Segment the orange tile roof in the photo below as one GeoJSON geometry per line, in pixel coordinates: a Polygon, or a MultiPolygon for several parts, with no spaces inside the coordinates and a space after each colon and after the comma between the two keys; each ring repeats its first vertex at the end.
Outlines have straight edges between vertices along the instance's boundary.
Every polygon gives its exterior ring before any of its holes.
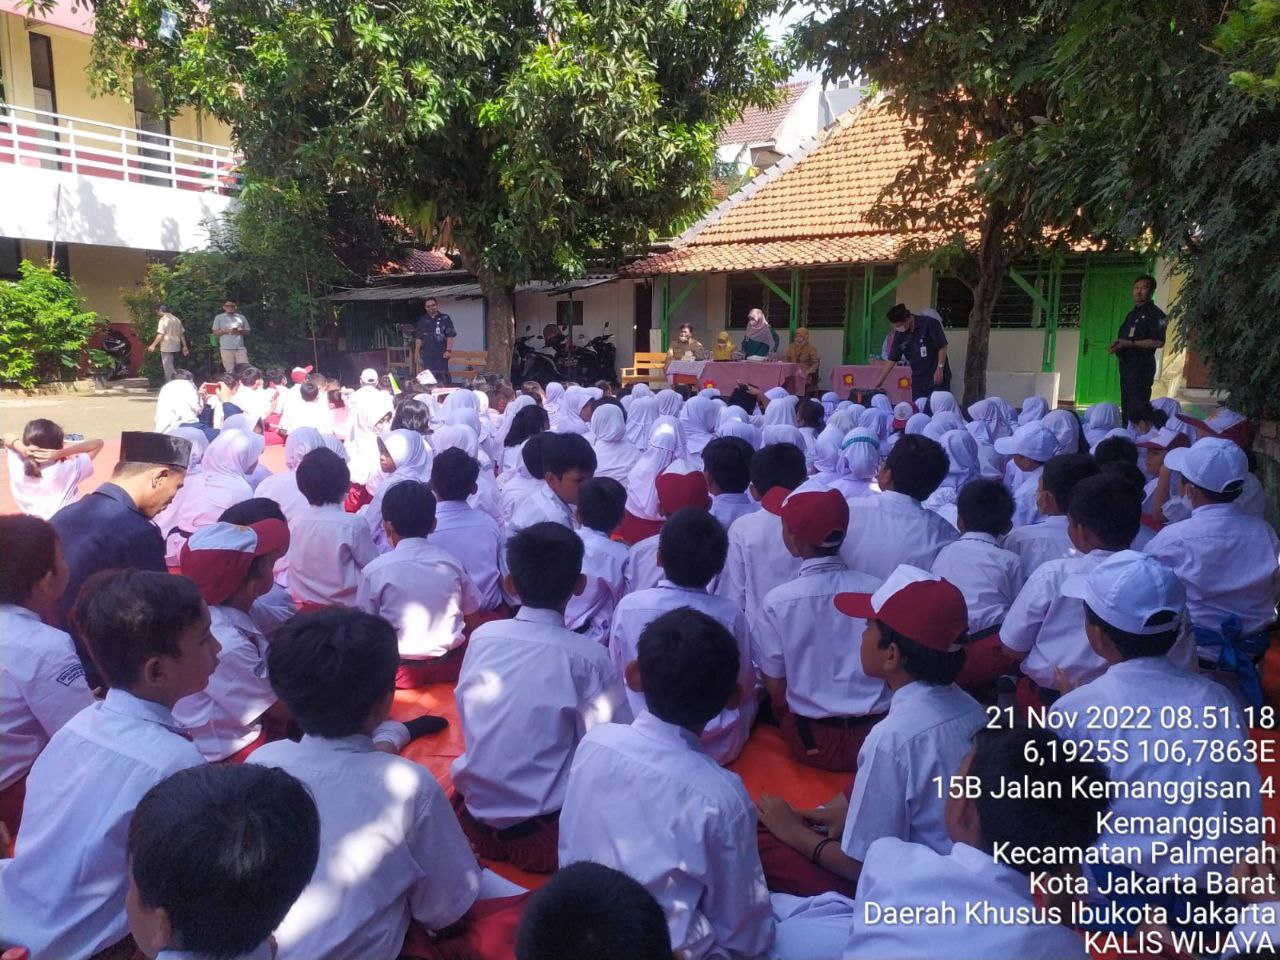
{"type": "Polygon", "coordinates": [[[723,129],[717,138],[719,144],[746,144],[773,143],[777,129],[809,84],[805,82],[789,83],[783,87],[784,94],[783,99],[778,108],[764,109],[757,107],[747,107],[740,118],[723,129]]]}

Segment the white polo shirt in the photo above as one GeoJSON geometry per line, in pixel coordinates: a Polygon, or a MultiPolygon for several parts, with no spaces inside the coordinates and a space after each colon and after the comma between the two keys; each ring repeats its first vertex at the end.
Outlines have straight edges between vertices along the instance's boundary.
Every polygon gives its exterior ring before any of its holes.
{"type": "Polygon", "coordinates": [[[630,722],[633,715],[607,651],[599,644],[565,628],[563,617],[555,611],[525,606],[514,619],[489,622],[477,628],[470,638],[455,693],[465,750],[452,764],[452,781],[474,817],[498,829],[560,809],[573,753],[585,733],[599,723],[630,722]]]}
{"type": "Polygon", "coordinates": [[[515,510],[508,524],[506,533],[508,538],[515,533],[541,522],[554,522],[571,529],[575,529],[573,507],[563,502],[543,480],[530,494],[523,498],[515,510]]]}
{"type": "Polygon", "coordinates": [[[1188,608],[1193,623],[1218,631],[1225,619],[1234,614],[1241,619],[1245,633],[1260,631],[1275,621],[1276,594],[1273,579],[1276,575],[1280,540],[1266,520],[1243,513],[1233,504],[1206,504],[1193,511],[1187,519],[1165,527],[1146,545],[1145,552],[1158,558],[1176,574],[1186,587],[1188,608]]]}
{"type": "Polygon", "coordinates": [[[125,843],[134,810],[146,791],[173,773],[205,762],[193,743],[184,738],[167,707],[137,698],[119,687],[108,691],[104,699],[82,710],[57,732],[37,759],[29,776],[17,857],[0,863],[0,915],[4,943],[26,945],[34,960],[64,960],[71,957],[88,957],[129,934],[125,905],[128,876],[125,843]]]}
{"type": "Polygon", "coordinates": [[[565,614],[566,626],[603,645],[607,644],[615,607],[626,591],[626,569],[629,551],[626,545],[613,540],[596,530],[583,526],[577,531],[584,544],[583,572],[587,578],[587,584],[582,594],[571,597],[565,614]]]}
{"type": "Polygon", "coordinates": [[[1013,528],[1004,538],[1002,546],[1019,557],[1024,581],[1045,562],[1079,555],[1068,535],[1068,517],[1063,514],[1043,518],[1035,523],[1013,528]]]}
{"type": "Polygon", "coordinates": [[[502,602],[498,557],[502,546],[502,536],[497,522],[486,513],[472,507],[463,501],[438,501],[436,509],[436,528],[427,538],[428,542],[446,551],[460,562],[474,588],[479,611],[495,610],[502,602]]]}
{"type": "Polygon", "coordinates": [[[1044,517],[1039,511],[1036,503],[1039,487],[1039,482],[1043,472],[1043,464],[1031,471],[1022,472],[1021,480],[1012,491],[1015,507],[1012,523],[1015,529],[1020,527],[1035,524],[1044,517]]]}
{"type": "Polygon", "coordinates": [[[839,554],[850,568],[884,581],[900,564],[906,563],[929,570],[940,548],[960,537],[958,531],[944,518],[911,497],[895,491],[884,491],[878,494],[851,500],[848,532],[839,554]]]}
{"type": "Polygon", "coordinates": [[[753,621],[758,614],[765,597],[773,588],[794,578],[799,571],[800,560],[790,554],[782,540],[782,525],[780,517],[761,509],[737,518],[729,530],[727,559],[717,592],[730,600],[753,621]]]}
{"type": "MultiPolygon", "coordinates": [[[[658,563],[658,551],[660,535],[655,535],[630,546],[626,570],[626,593],[632,593],[657,586],[664,574],[663,569],[658,563]]],[[[719,579],[723,582],[723,574],[719,579]]]]}
{"type": "Polygon", "coordinates": [[[421,765],[374,749],[373,741],[364,735],[329,739],[307,735],[300,742],[276,741],[254,752],[249,762],[282,769],[302,781],[317,804],[320,822],[320,851],[313,878],[275,932],[281,960],[395,959],[400,956],[410,919],[418,920],[429,930],[440,930],[458,921],[470,908],[477,897],[481,871],[449,803],[430,771],[421,765]]]}
{"type": "Polygon", "coordinates": [[[3,640],[3,655],[0,659],[0,757],[0,789],[8,787],[27,773],[52,736],[80,711],[95,702],[85,680],[85,671],[68,634],[44,623],[35,612],[17,605],[0,604],[0,636],[3,640]]]}
{"type": "Polygon", "coordinates": [[[540,487],[545,486],[545,482],[541,479],[536,479],[525,476],[514,475],[500,485],[499,505],[504,528],[508,527],[518,507],[540,487]]]}
{"type": "Polygon", "coordinates": [[[964,533],[959,539],[943,547],[934,562],[932,572],[954,584],[962,592],[967,606],[969,631],[973,633],[1001,623],[1021,588],[1024,580],[1021,562],[1018,556],[999,546],[994,535],[978,532],[964,533]]]}
{"type": "Polygon", "coordinates": [[[875,715],[887,712],[891,694],[884,681],[868,677],[862,670],[860,650],[865,621],[844,616],[834,605],[834,596],[846,592],[874,593],[881,581],[850,569],[837,557],[820,557],[803,560],[797,578],[772,589],[765,599],[754,629],[754,658],[763,676],[786,679],[786,699],[791,712],[813,719],[875,715]]]}
{"type": "Polygon", "coordinates": [[[867,852],[857,889],[857,903],[843,960],[1070,960],[1087,960],[1084,938],[1065,926],[1054,924],[967,923],[967,912],[971,903],[995,911],[1017,909],[1029,912],[1033,905],[1029,877],[1006,865],[997,863],[990,854],[959,842],[946,853],[892,837],[877,841],[867,852]],[[942,922],[873,923],[867,909],[868,904],[897,909],[946,905],[954,908],[942,922]]]}
{"type": "Polygon", "coordinates": [[[396,627],[401,658],[420,660],[440,657],[462,644],[464,637],[464,616],[475,612],[478,607],[473,587],[461,564],[453,555],[419,537],[401,539],[393,550],[372,560],[362,571],[355,604],[361,611],[381,616],[396,627]]]}
{"type": "Polygon", "coordinates": [[[25,461],[11,450],[7,450],[10,492],[19,512],[48,520],[64,506],[79,500],[79,483],[91,478],[94,470],[92,461],[88,454],[78,454],[45,466],[37,479],[25,474],[25,461]]]}
{"type": "Polygon", "coordinates": [[[204,758],[211,762],[223,760],[252,743],[261,733],[260,716],[278,701],[268,679],[266,659],[268,641],[249,615],[227,605],[210,605],[211,631],[222,647],[215,670],[204,690],[179,700],[173,711],[175,719],[187,729],[204,758]]]}
{"type": "Polygon", "coordinates": [[[870,730],[861,748],[841,844],[842,850],[853,859],[864,860],[871,843],[885,836],[924,845],[941,853],[952,847],[943,821],[944,800],[933,778],[954,776],[972,747],[972,735],[988,722],[983,706],[955,685],[939,686],[914,681],[894,692],[887,716],[870,730]]]}
{"type": "Polygon", "coordinates": [[[275,502],[284,514],[286,521],[290,525],[309,508],[310,504],[298,488],[295,470],[285,469],[266,478],[255,488],[255,496],[269,499],[275,502]]]}
{"type": "MultiPolygon", "coordinates": [[[[1218,682],[1177,666],[1164,656],[1140,658],[1110,665],[1104,674],[1059,698],[1050,716],[1065,739],[1106,743],[1108,752],[1098,756],[1106,764],[1113,782],[1161,784],[1217,782],[1248,785],[1248,798],[1137,799],[1125,796],[1111,799],[1109,808],[1116,818],[1187,817],[1186,823],[1205,824],[1221,816],[1256,817],[1262,814],[1258,768],[1240,751],[1248,736],[1246,722],[1232,694],[1218,682]],[[1147,714],[1134,713],[1132,723],[1106,722],[1105,715],[1089,710],[1117,706],[1149,710],[1149,729],[1144,729],[1147,714]],[[1128,745],[1128,759],[1118,760],[1115,744],[1128,745]],[[1165,708],[1181,720],[1171,723],[1166,720],[1165,708]],[[1209,751],[1224,751],[1217,761],[1211,760],[1209,751]]],[[[1133,819],[1121,829],[1103,830],[1098,842],[1135,852],[1134,866],[1145,874],[1159,876],[1192,876],[1201,884],[1210,873],[1231,874],[1231,863],[1208,852],[1198,859],[1211,859],[1210,863],[1174,864],[1166,857],[1152,863],[1153,843],[1186,844],[1201,852],[1257,846],[1262,837],[1229,830],[1221,838],[1193,838],[1191,834],[1146,831],[1143,819],[1133,819]]]]}
{"type": "MultiPolygon", "coordinates": [[[[608,653],[619,675],[623,674],[628,663],[637,658],[640,635],[649,623],[666,613],[684,607],[690,607],[717,620],[733,634],[739,653],[739,682],[743,691],[742,703],[737,707],[724,709],[705,726],[701,739],[703,749],[720,763],[730,763],[740,754],[750,734],[757,710],[755,670],[752,663],[752,633],[746,616],[730,600],[697,589],[678,586],[664,579],[656,587],[628,595],[621,600],[615,610],[608,648],[608,653]]],[[[644,696],[627,687],[625,692],[635,716],[645,708],[644,696]]]]}
{"type": "Polygon", "coordinates": [[[713,496],[710,512],[726,529],[730,528],[735,520],[742,516],[761,510],[760,504],[746,492],[739,493],[721,493],[713,496]]]}
{"type": "Polygon", "coordinates": [[[340,503],[309,507],[290,526],[290,544],[287,556],[290,568],[290,591],[296,602],[354,607],[362,569],[379,555],[364,518],[345,511],[340,503]]]}
{"type": "Polygon", "coordinates": [[[774,923],[758,852],[755,808],[739,776],[718,766],[691,732],[657,718],[646,710],[630,725],[604,724],[585,736],[573,763],[559,826],[559,862],[561,867],[587,859],[625,872],[646,887],[667,916],[673,949],[688,960],[759,956],[773,943],[774,923]]]}

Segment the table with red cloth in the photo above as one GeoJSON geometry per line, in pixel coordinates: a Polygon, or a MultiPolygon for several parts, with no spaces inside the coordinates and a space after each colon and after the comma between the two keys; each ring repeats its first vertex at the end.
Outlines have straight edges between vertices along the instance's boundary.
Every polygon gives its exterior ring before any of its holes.
{"type": "Polygon", "coordinates": [[[666,370],[667,381],[673,384],[694,386],[699,389],[714,387],[727,396],[741,383],[757,387],[762,391],[781,386],[794,395],[803,396],[805,392],[805,378],[802,366],[794,363],[767,361],[754,362],[738,361],[689,361],[677,360],[670,363],[666,370]]]}
{"type": "MultiPolygon", "coordinates": [[[[848,398],[852,390],[867,390],[875,388],[883,370],[883,366],[879,364],[866,364],[862,365],[841,365],[833,367],[830,372],[831,389],[843,400],[848,398]]],[[[891,402],[895,404],[901,401],[911,402],[912,398],[910,367],[901,366],[890,373],[880,389],[884,390],[891,402]]]]}

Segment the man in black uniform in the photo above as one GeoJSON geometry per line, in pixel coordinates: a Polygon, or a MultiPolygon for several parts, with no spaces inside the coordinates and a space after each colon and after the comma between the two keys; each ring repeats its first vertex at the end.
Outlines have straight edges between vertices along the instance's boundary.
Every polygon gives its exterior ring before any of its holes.
{"type": "Polygon", "coordinates": [[[431,370],[438,384],[450,385],[449,360],[456,331],[449,315],[440,312],[436,298],[430,297],[424,301],[426,313],[418,319],[415,325],[415,346],[422,368],[431,370]]]}
{"type": "Polygon", "coordinates": [[[1133,286],[1134,308],[1127,314],[1116,340],[1109,346],[1109,352],[1116,355],[1119,365],[1122,419],[1127,424],[1134,420],[1137,413],[1149,404],[1156,368],[1155,351],[1165,344],[1167,317],[1151,300],[1157,284],[1153,276],[1143,275],[1136,279],[1133,286]]]}
{"type": "Polygon", "coordinates": [[[880,388],[898,361],[905,359],[912,369],[912,400],[927,397],[935,390],[950,390],[951,372],[947,358],[947,340],[940,321],[935,317],[924,314],[918,316],[911,313],[904,304],[898,303],[889,310],[887,315],[893,329],[884,372],[875,387],[880,388]]]}

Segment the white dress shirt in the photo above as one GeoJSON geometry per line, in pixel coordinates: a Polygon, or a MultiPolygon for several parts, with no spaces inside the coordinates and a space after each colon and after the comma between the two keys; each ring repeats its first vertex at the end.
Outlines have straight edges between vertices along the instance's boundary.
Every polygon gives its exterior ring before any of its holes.
{"type": "Polygon", "coordinates": [[[442,501],[436,504],[436,529],[428,536],[428,542],[446,551],[460,562],[475,591],[479,611],[491,611],[502,603],[498,557],[502,546],[502,536],[497,522],[485,512],[475,509],[463,501],[442,501]]]}
{"type": "Polygon", "coordinates": [[[259,632],[270,639],[290,620],[298,614],[298,608],[288,590],[278,579],[271,589],[255,600],[250,610],[250,616],[259,632]]]}
{"type": "Polygon", "coordinates": [[[1020,481],[1012,492],[1015,505],[1015,509],[1012,521],[1015,529],[1020,527],[1034,524],[1043,519],[1036,502],[1039,489],[1039,484],[1043,471],[1043,464],[1033,470],[1022,473],[1020,481]]]}
{"type": "Polygon", "coordinates": [[[44,466],[38,478],[28,477],[25,472],[25,460],[8,449],[8,471],[11,494],[19,512],[48,520],[61,508],[79,499],[79,483],[91,478],[94,470],[92,461],[88,454],[78,454],[44,466]]]}
{"type": "Polygon", "coordinates": [[[291,526],[310,506],[306,498],[297,487],[296,470],[285,469],[266,478],[255,488],[255,496],[269,499],[275,502],[284,514],[287,523],[291,526]]]}
{"type": "Polygon", "coordinates": [[[379,555],[364,518],[356,514],[346,512],[340,503],[310,507],[290,525],[290,546],[287,554],[290,567],[290,589],[295,601],[331,605],[354,606],[362,569],[379,555]]]}
{"type": "Polygon", "coordinates": [[[847,535],[839,553],[848,566],[883,581],[901,564],[906,563],[930,570],[940,548],[958,538],[958,532],[948,521],[910,496],[894,491],[883,491],[878,494],[850,501],[850,517],[847,535]]]}
{"type": "Polygon", "coordinates": [[[599,531],[583,526],[577,531],[584,544],[583,572],[587,578],[587,584],[582,594],[571,597],[565,615],[566,626],[601,644],[607,644],[615,607],[626,591],[626,569],[629,551],[626,545],[612,540],[599,531]]]}
{"type": "Polygon", "coordinates": [[[355,605],[364,612],[381,616],[396,627],[401,658],[418,660],[442,657],[464,641],[464,616],[475,612],[478,608],[474,590],[460,562],[451,554],[419,536],[401,539],[393,550],[374,559],[362,570],[355,605]]]}
{"type": "Polygon", "coordinates": [[[1005,537],[1002,545],[1004,549],[1014,553],[1019,557],[1024,581],[1045,562],[1079,555],[1068,535],[1068,519],[1065,514],[1046,517],[1038,522],[1014,528],[1005,537]]]}
{"type": "Polygon", "coordinates": [[[249,615],[227,605],[210,605],[211,631],[222,647],[215,670],[204,690],[179,700],[173,711],[175,719],[189,731],[203,757],[210,762],[222,761],[252,743],[261,733],[260,716],[277,702],[267,674],[266,656],[268,647],[267,640],[249,615]]]}
{"type": "Polygon", "coordinates": [[[954,584],[962,592],[967,606],[969,631],[974,633],[1001,623],[1021,588],[1024,579],[1020,557],[999,546],[994,535],[978,532],[969,532],[942,548],[934,562],[932,572],[954,584]]]}
{"type": "Polygon", "coordinates": [[[112,688],[101,701],[83,709],[55,734],[31,768],[16,858],[0,862],[0,916],[4,943],[27,946],[33,960],[63,960],[89,956],[123,939],[129,931],[125,908],[128,874],[125,844],[131,819],[138,802],[150,788],[177,771],[205,763],[195,745],[183,737],[167,707],[137,698],[121,688],[112,688]]]}
{"type": "Polygon", "coordinates": [[[575,529],[574,508],[560,499],[544,481],[519,503],[508,524],[506,533],[508,538],[515,533],[541,522],[554,522],[571,529],[575,529]]]}
{"type": "Polygon", "coordinates": [[[0,636],[3,640],[4,653],[0,660],[0,754],[0,789],[8,787],[27,773],[52,736],[80,711],[94,702],[86,682],[84,669],[68,634],[44,623],[35,612],[17,605],[0,604],[0,636]]]}
{"type": "Polygon", "coordinates": [[[710,512],[726,529],[730,528],[736,519],[761,509],[760,504],[747,491],[738,493],[721,493],[713,496],[710,512]]]}
{"type": "Polygon", "coordinates": [[[630,546],[626,570],[626,593],[632,593],[655,587],[663,578],[664,572],[658,561],[658,552],[660,535],[655,535],[630,546]]]}
{"type": "Polygon", "coordinates": [[[599,644],[564,627],[563,617],[555,611],[525,606],[511,619],[487,623],[474,630],[466,651],[455,695],[466,749],[452,764],[452,780],[473,816],[498,830],[561,808],[572,755],[585,733],[599,723],[629,722],[633,715],[607,651],[599,644]]]}
{"type": "Polygon", "coordinates": [[[786,699],[791,712],[813,719],[878,715],[888,710],[891,693],[884,681],[868,677],[862,670],[860,648],[865,621],[849,618],[835,608],[833,599],[842,592],[874,593],[880,586],[878,579],[851,570],[837,557],[820,557],[803,560],[796,578],[769,591],[754,627],[754,660],[765,677],[786,679],[786,699]]]}
{"type": "MultiPolygon", "coordinates": [[[[1145,552],[1156,557],[1175,572],[1186,588],[1188,609],[1194,624],[1220,631],[1222,622],[1233,614],[1241,620],[1245,634],[1264,629],[1275,620],[1276,593],[1274,584],[1280,541],[1266,520],[1242,513],[1234,504],[1206,504],[1193,511],[1190,517],[1163,529],[1147,544],[1145,552]]],[[[1216,660],[1217,648],[1205,652],[1216,660]]]]}
{"type": "MultiPolygon", "coordinates": [[[[637,658],[640,635],[649,623],[666,613],[684,607],[691,607],[717,620],[733,634],[739,650],[739,683],[742,688],[742,701],[737,708],[726,708],[706,725],[701,738],[703,748],[721,764],[732,762],[741,752],[750,734],[757,710],[755,669],[752,660],[753,643],[751,629],[744,613],[728,599],[698,589],[678,586],[664,579],[656,587],[628,595],[621,600],[615,610],[608,650],[615,668],[621,676],[628,663],[637,658]]],[[[644,696],[627,687],[626,694],[635,715],[645,708],[644,696]]]]}
{"type": "MultiPolygon", "coordinates": [[[[1140,658],[1110,665],[1103,675],[1063,695],[1055,704],[1049,720],[1066,739],[1104,744],[1107,752],[1098,754],[1113,781],[1129,783],[1224,782],[1249,786],[1249,797],[1228,799],[1176,798],[1138,799],[1122,796],[1110,799],[1109,810],[1117,817],[1188,817],[1187,823],[1209,823],[1222,814],[1255,818],[1262,814],[1258,768],[1242,752],[1248,733],[1244,718],[1231,693],[1218,682],[1173,664],[1166,656],[1140,658]],[[1143,717],[1135,713],[1133,723],[1107,722],[1103,713],[1090,713],[1090,708],[1150,708],[1150,729],[1141,729],[1143,717]],[[1229,754],[1213,762],[1207,754],[1211,744],[1222,744],[1218,749],[1239,751],[1232,760],[1229,754]],[[1185,720],[1169,724],[1161,710],[1168,707],[1185,720]],[[1128,745],[1128,759],[1118,759],[1117,744],[1128,745]],[[1168,753],[1181,743],[1186,756],[1168,753]]],[[[1166,856],[1152,863],[1152,845],[1159,842],[1177,845],[1188,843],[1198,851],[1219,851],[1257,845],[1263,838],[1236,830],[1221,837],[1195,839],[1188,833],[1148,832],[1137,818],[1121,829],[1103,829],[1098,842],[1136,854],[1125,861],[1146,874],[1162,877],[1193,876],[1201,885],[1209,873],[1231,874],[1231,861],[1208,854],[1209,863],[1177,864],[1166,856]]]]}
{"type": "Polygon", "coordinates": [[[504,530],[510,525],[511,520],[519,506],[540,487],[545,486],[545,482],[540,478],[536,479],[521,475],[513,475],[500,485],[499,505],[502,518],[502,523],[504,530]]]}
{"type": "Polygon", "coordinates": [[[1066,926],[1054,924],[968,923],[966,913],[971,904],[1007,911],[1014,909],[1030,912],[1033,904],[1029,878],[1008,865],[997,863],[990,854],[959,842],[945,852],[890,837],[876,842],[867,852],[857,889],[857,903],[843,960],[1056,960],[1087,960],[1084,939],[1066,926]],[[953,907],[954,922],[867,923],[866,904],[875,904],[883,908],[953,907]]]}
{"type": "Polygon", "coordinates": [[[972,735],[988,722],[984,708],[956,685],[941,686],[914,681],[894,691],[886,717],[871,728],[861,748],[841,844],[842,851],[855,860],[865,860],[870,844],[883,837],[894,837],[944,853],[952,847],[942,818],[945,803],[933,778],[954,776],[972,747],[972,735]]]}
{"type": "Polygon", "coordinates": [[[592,730],[580,745],[572,767],[559,826],[559,866],[585,860],[601,863],[627,873],[647,888],[666,914],[673,948],[688,960],[758,956],[773,943],[774,923],[757,847],[755,808],[740,778],[705,753],[694,734],[643,711],[630,726],[607,724],[592,730]]]}
{"type": "Polygon", "coordinates": [[[733,602],[753,622],[758,615],[764,599],[773,588],[794,578],[799,571],[800,560],[790,554],[782,540],[782,520],[773,513],[760,509],[737,519],[729,529],[727,558],[717,593],[733,602]]]}
{"type": "Polygon", "coordinates": [[[481,871],[447,799],[429,770],[419,764],[374,749],[372,739],[361,735],[330,740],[306,735],[300,742],[278,741],[254,751],[249,762],[282,769],[303,782],[316,802],[320,821],[320,852],[314,876],[276,931],[280,960],[393,960],[401,954],[410,919],[416,919],[429,930],[440,930],[458,921],[476,901],[481,871]]]}

